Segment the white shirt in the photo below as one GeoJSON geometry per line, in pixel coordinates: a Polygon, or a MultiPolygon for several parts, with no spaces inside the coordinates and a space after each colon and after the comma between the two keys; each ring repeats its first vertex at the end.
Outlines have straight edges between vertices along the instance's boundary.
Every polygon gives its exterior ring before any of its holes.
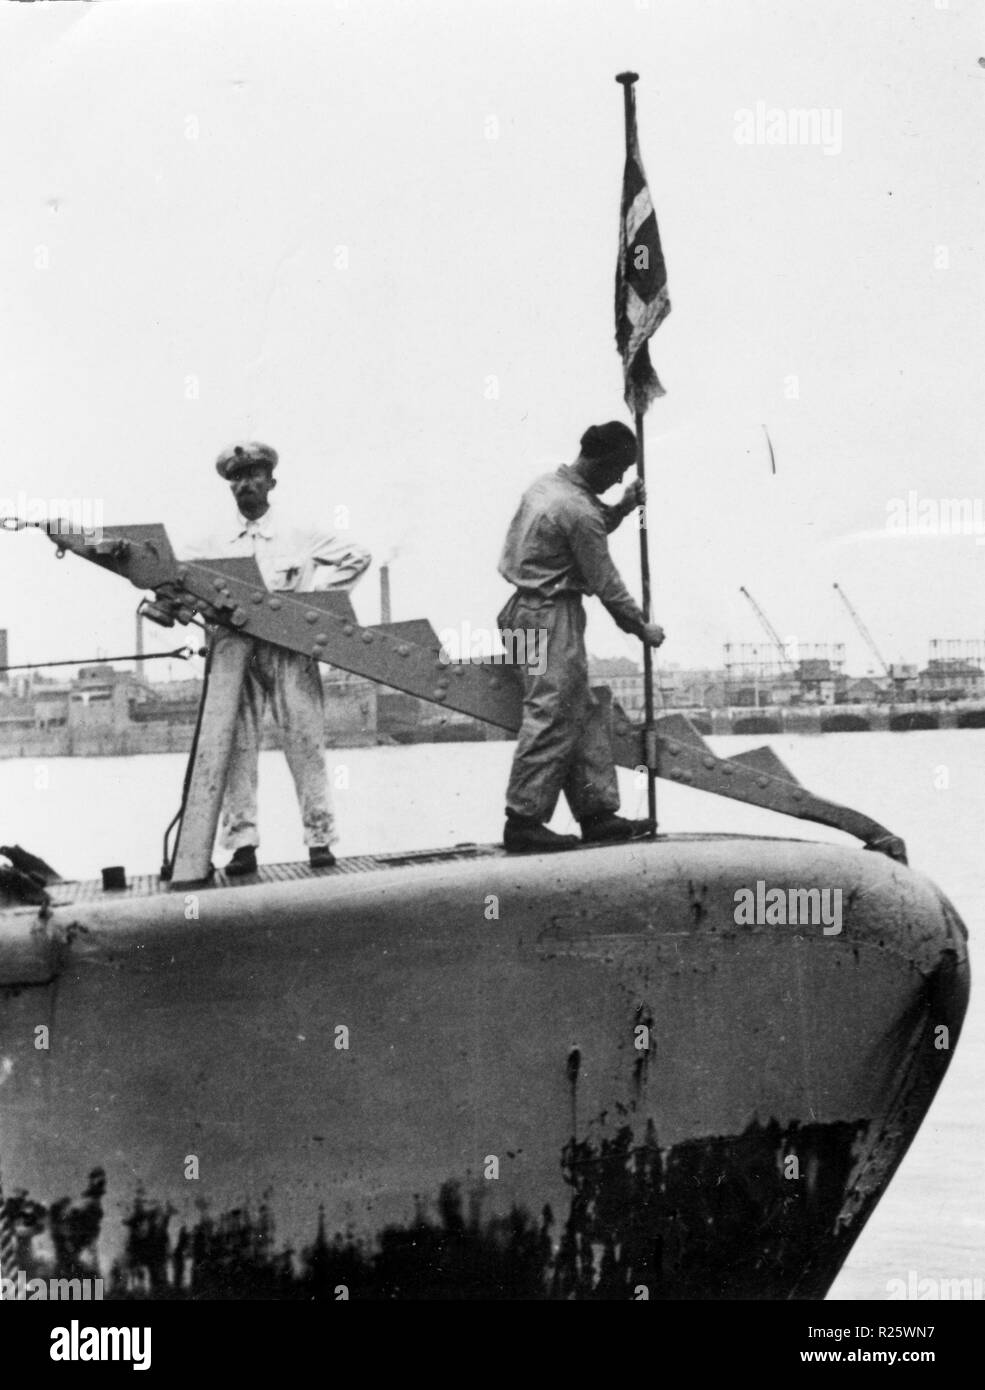
{"type": "Polygon", "coordinates": [[[238,513],[230,527],[194,544],[181,546],[180,558],[187,560],[215,558],[255,557],[267,590],[283,592],[298,591],[350,590],[371,562],[371,556],[364,548],[328,532],[296,525],[271,502],[263,516],[252,521],[238,513]]]}

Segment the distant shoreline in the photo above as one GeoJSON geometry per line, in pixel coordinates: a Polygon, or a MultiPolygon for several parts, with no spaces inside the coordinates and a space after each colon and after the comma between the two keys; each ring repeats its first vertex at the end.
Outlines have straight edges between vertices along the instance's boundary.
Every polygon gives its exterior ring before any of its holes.
{"type": "MultiPolygon", "coordinates": [[[[691,720],[704,736],[819,736],[827,733],[936,732],[985,729],[985,703],[946,706],[908,705],[869,707],[846,706],[734,708],[718,710],[665,709],[656,715],[680,714],[691,720]]],[[[0,728],[0,759],[129,757],[162,754],[188,754],[193,728],[184,724],[169,724],[158,727],[146,725],[117,730],[86,731],[36,730],[28,737],[5,739],[0,728]]],[[[455,724],[439,728],[422,725],[393,733],[364,731],[334,734],[324,745],[326,749],[362,748],[467,742],[514,741],[505,731],[489,726],[483,738],[476,720],[466,727],[455,724]]],[[[263,750],[279,750],[282,745],[275,727],[264,730],[263,750]]]]}

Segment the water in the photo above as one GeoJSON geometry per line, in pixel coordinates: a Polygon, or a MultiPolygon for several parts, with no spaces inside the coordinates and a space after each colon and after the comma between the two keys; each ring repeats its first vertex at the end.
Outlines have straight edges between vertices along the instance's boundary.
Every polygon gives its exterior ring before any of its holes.
{"type": "MultiPolygon", "coordinates": [[[[869,813],[907,841],[911,865],[933,878],[952,900],[971,932],[972,971],[985,969],[981,943],[985,904],[982,829],[985,819],[985,729],[901,734],[880,733],[768,738],[770,745],[812,791],[869,813]]],[[[985,1277],[985,1223],[980,1156],[985,1149],[985,1106],[980,1079],[985,1069],[985,1020],[974,992],[961,1044],[927,1120],[831,1292],[834,1299],[885,1299],[890,1280],[985,1277]]],[[[121,759],[0,761],[0,802],[5,808],[0,837],[42,854],[66,877],[95,877],[103,865],[123,863],[129,873],[155,871],[160,866],[162,830],[179,804],[184,758],[168,755],[121,759]]],[[[454,845],[464,840],[498,840],[502,827],[502,797],[513,746],[507,742],[340,750],[328,753],[343,854],[454,845]]],[[[662,830],[719,830],[841,840],[841,835],[660,781],[657,802],[662,830]]],[[[290,860],[304,856],[292,785],[281,753],[260,755],[261,859],[290,860]]],[[[645,791],[629,772],[620,772],[624,813],[645,813],[645,791]]],[[[758,736],[710,739],[717,752],[728,755],[767,741],[758,736]]],[[[566,808],[556,816],[555,829],[572,829],[566,808]]]]}

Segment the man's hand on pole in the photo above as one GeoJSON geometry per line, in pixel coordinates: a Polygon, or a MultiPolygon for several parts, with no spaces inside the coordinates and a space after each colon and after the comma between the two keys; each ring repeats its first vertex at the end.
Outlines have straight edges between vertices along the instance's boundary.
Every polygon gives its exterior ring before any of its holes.
{"type": "Polygon", "coordinates": [[[638,478],[632,481],[625,489],[619,507],[623,514],[627,516],[638,507],[645,505],[646,497],[645,484],[638,478]]]}
{"type": "Polygon", "coordinates": [[[657,648],[661,646],[665,639],[665,634],[663,628],[658,624],[651,622],[644,625],[643,640],[646,645],[652,647],[657,648]]]}

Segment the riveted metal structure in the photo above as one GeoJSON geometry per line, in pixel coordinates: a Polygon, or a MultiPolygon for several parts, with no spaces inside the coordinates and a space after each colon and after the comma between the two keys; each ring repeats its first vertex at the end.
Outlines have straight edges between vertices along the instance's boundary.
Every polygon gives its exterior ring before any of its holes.
{"type": "MultiPolygon", "coordinates": [[[[163,525],[104,527],[102,540],[94,544],[67,527],[49,526],[48,534],[59,550],[87,559],[156,595],[150,613],[169,614],[186,623],[197,617],[247,636],[306,654],[347,671],[511,731],[520,728],[523,693],[516,669],[504,660],[451,662],[426,619],[360,627],[347,596],[334,593],[274,594],[267,591],[254,560],[204,558],[189,563],[177,561],[163,525]]],[[[728,760],[718,758],[683,714],[671,714],[657,720],[656,771],[659,776],[699,789],[840,830],[905,863],[905,847],[901,839],[865,814],[821,798],[800,785],[771,749],[757,749],[728,760]]],[[[647,766],[643,726],[632,724],[617,707],[614,715],[613,742],[617,764],[632,768],[647,766]]]]}

